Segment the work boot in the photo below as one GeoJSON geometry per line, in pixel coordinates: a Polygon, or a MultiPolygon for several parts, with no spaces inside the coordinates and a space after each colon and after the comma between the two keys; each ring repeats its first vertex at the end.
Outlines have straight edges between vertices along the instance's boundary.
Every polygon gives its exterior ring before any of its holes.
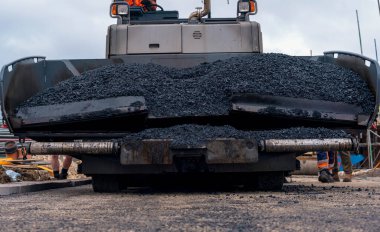
{"type": "Polygon", "coordinates": [[[56,179],[60,179],[59,171],[53,171],[54,178],[56,179]]]}
{"type": "Polygon", "coordinates": [[[67,179],[68,175],[68,169],[65,169],[63,167],[59,176],[59,179],[64,180],[62,179],[67,179]]]}
{"type": "Polygon", "coordinates": [[[59,175],[59,179],[62,180],[67,179],[68,174],[66,173],[62,173],[59,175]]]}
{"type": "Polygon", "coordinates": [[[338,172],[333,172],[333,176],[332,176],[334,181],[336,182],[340,182],[340,180],[338,172]]]}
{"type": "Polygon", "coordinates": [[[77,174],[83,174],[83,172],[82,163],[80,163],[79,165],[78,163],[77,170],[77,174]]]}
{"type": "Polygon", "coordinates": [[[333,183],[334,181],[333,177],[332,176],[328,170],[324,170],[320,171],[320,172],[318,180],[323,183],[333,183]]]}
{"type": "Polygon", "coordinates": [[[352,182],[352,174],[345,174],[343,181],[344,182],[352,182]]]}

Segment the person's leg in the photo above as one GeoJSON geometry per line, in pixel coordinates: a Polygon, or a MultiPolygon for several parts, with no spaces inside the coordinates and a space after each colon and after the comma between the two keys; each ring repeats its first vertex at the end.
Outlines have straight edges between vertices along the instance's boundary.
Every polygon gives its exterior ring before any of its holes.
{"type": "Polygon", "coordinates": [[[328,152],[317,152],[317,157],[319,173],[319,178],[317,179],[321,182],[325,183],[329,183],[333,182],[332,176],[331,175],[329,171],[329,161],[328,152]]]}
{"type": "Polygon", "coordinates": [[[70,156],[65,156],[65,158],[63,164],[63,168],[65,169],[69,169],[71,165],[72,161],[73,158],[70,156]]]}
{"type": "Polygon", "coordinates": [[[340,182],[339,175],[339,169],[338,156],[338,152],[333,152],[334,160],[334,165],[333,170],[332,172],[334,181],[339,182],[340,182]]]}
{"type": "Polygon", "coordinates": [[[327,152],[328,160],[328,169],[331,175],[333,172],[335,157],[334,152],[327,152]]]}
{"type": "Polygon", "coordinates": [[[343,167],[345,174],[345,176],[343,180],[345,182],[351,182],[352,180],[352,174],[353,170],[352,169],[352,165],[350,153],[349,151],[342,151],[341,154],[341,158],[343,167]]]}
{"type": "Polygon", "coordinates": [[[63,164],[62,171],[61,169],[60,179],[67,179],[68,173],[68,169],[70,168],[72,161],[72,157],[70,156],[65,156],[65,158],[63,164]]]}
{"type": "Polygon", "coordinates": [[[52,155],[51,158],[51,163],[53,171],[54,177],[58,179],[59,177],[59,158],[58,160],[59,156],[57,155],[52,155]]]}
{"type": "Polygon", "coordinates": [[[321,171],[327,169],[328,169],[328,157],[327,152],[317,152],[317,158],[318,170],[321,171]]]}

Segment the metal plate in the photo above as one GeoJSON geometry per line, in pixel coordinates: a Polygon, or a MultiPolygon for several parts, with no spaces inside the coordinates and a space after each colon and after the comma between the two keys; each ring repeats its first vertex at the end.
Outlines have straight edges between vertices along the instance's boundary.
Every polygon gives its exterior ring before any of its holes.
{"type": "Polygon", "coordinates": [[[258,162],[258,148],[256,140],[248,140],[226,139],[216,139],[208,142],[207,147],[207,163],[214,164],[237,163],[253,163],[258,162]]]}
{"type": "Polygon", "coordinates": [[[120,97],[86,101],[77,102],[53,105],[30,107],[20,108],[16,115],[20,120],[21,118],[22,125],[29,125],[47,123],[71,121],[77,121],[100,118],[116,117],[122,115],[126,115],[146,111],[145,101],[144,97],[134,96],[128,96],[126,97],[120,97]]]}
{"type": "Polygon", "coordinates": [[[206,164],[242,164],[255,163],[259,161],[257,143],[255,140],[233,139],[217,139],[207,140],[204,144],[197,147],[171,147],[172,140],[161,140],[157,139],[153,140],[144,140],[140,142],[127,142],[121,145],[120,163],[124,165],[162,165],[164,164],[169,165],[173,164],[173,158],[176,156],[184,157],[199,156],[205,156],[206,164]]]}
{"type": "Polygon", "coordinates": [[[235,95],[231,100],[232,104],[232,110],[236,112],[244,112],[263,115],[274,116],[280,116],[298,118],[307,118],[315,120],[333,120],[358,123],[358,115],[363,111],[361,107],[345,103],[341,103],[318,100],[313,100],[297,98],[275,96],[248,94],[235,95]]]}

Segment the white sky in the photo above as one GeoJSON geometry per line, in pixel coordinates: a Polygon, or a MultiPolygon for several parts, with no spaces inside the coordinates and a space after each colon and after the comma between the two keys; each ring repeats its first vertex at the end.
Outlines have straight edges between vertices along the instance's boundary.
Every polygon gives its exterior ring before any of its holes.
{"type": "MultiPolygon", "coordinates": [[[[108,25],[115,23],[115,19],[111,19],[108,15],[110,0],[63,0],[59,1],[45,0],[0,0],[0,66],[22,57],[34,55],[43,55],[50,59],[89,58],[104,58],[105,48],[105,37],[108,25]]],[[[360,53],[355,9],[359,10],[362,32],[364,55],[375,59],[374,37],[378,42],[378,48],[380,52],[380,16],[376,0],[258,0],[259,8],[258,15],[251,18],[261,23],[264,39],[264,52],[279,52],[294,55],[309,55],[311,48],[314,54],[321,54],[325,51],[332,50],[342,50],[360,53]]],[[[181,17],[187,17],[194,8],[202,5],[201,0],[158,0],[158,4],[169,10],[179,9],[181,17]]],[[[234,16],[236,12],[236,0],[229,0],[231,4],[227,5],[227,0],[212,0],[213,6],[213,17],[223,17],[234,16]]]]}

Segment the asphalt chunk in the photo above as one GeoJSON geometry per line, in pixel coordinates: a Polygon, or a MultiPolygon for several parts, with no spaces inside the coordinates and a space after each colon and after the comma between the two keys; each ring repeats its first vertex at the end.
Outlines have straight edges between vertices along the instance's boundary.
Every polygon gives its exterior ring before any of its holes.
{"type": "Polygon", "coordinates": [[[333,65],[298,57],[294,57],[281,54],[254,54],[249,56],[202,64],[192,68],[180,69],[169,68],[153,64],[121,64],[105,66],[94,70],[83,73],[79,76],[71,78],[43,91],[21,104],[21,107],[27,107],[56,104],[123,96],[141,96],[145,97],[150,114],[158,117],[227,115],[230,108],[230,98],[233,94],[244,93],[250,93],[264,95],[291,97],[346,103],[361,106],[364,113],[372,113],[375,105],[375,98],[371,93],[365,81],[361,79],[359,75],[349,70],[333,65]]]}

